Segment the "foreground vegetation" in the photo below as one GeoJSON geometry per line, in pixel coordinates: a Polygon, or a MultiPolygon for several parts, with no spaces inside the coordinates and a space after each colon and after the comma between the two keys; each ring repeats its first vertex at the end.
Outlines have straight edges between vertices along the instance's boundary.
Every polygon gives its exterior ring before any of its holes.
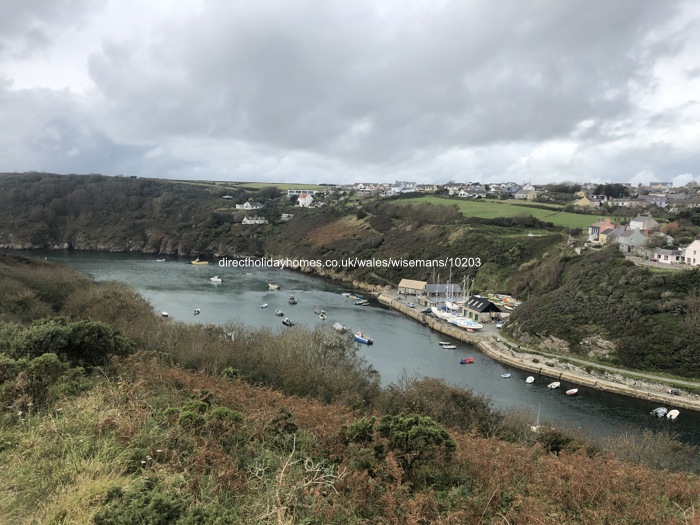
{"type": "Polygon", "coordinates": [[[355,344],[330,331],[298,328],[277,333],[234,324],[224,327],[178,324],[154,316],[149,306],[125,286],[114,283],[95,284],[70,271],[41,262],[4,256],[0,258],[0,396],[3,408],[0,417],[0,513],[4,521],[18,523],[170,524],[261,523],[447,523],[694,523],[700,498],[700,478],[683,471],[694,470],[697,451],[660,434],[624,435],[597,446],[554,429],[531,432],[532,414],[496,412],[485,398],[434,379],[406,378],[382,390],[374,371],[357,356],[355,344]]]}

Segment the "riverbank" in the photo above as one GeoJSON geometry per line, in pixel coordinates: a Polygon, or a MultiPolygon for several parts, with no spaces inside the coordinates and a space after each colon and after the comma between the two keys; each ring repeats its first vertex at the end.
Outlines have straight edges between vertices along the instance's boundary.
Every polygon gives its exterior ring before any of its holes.
{"type": "MultiPolygon", "coordinates": [[[[509,347],[501,338],[493,325],[485,325],[484,331],[470,333],[428,314],[423,314],[416,308],[409,307],[404,299],[395,291],[385,291],[378,295],[379,302],[410,317],[434,330],[453,338],[476,346],[485,354],[496,361],[534,374],[599,390],[654,402],[664,406],[700,411],[700,396],[680,391],[681,395],[668,394],[669,388],[677,388],[677,384],[660,377],[658,383],[599,370],[601,366],[595,363],[590,363],[591,372],[582,367],[565,362],[553,357],[545,358],[538,354],[509,347]]],[[[634,372],[629,371],[629,375],[634,377],[634,372]]]]}

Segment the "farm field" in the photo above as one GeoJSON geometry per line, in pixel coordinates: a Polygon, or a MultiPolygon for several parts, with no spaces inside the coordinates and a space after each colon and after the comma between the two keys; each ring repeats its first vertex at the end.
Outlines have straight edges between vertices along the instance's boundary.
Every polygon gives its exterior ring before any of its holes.
{"type": "MultiPolygon", "coordinates": [[[[408,199],[396,201],[398,203],[427,203],[435,205],[456,205],[466,217],[477,217],[489,219],[500,217],[512,217],[525,214],[531,215],[538,219],[560,226],[572,228],[586,228],[596,221],[596,215],[586,215],[539,208],[535,207],[531,204],[510,200],[505,201],[485,199],[481,200],[466,200],[432,196],[423,196],[413,199],[408,199]]],[[[550,207],[556,208],[555,204],[550,207]]]]}

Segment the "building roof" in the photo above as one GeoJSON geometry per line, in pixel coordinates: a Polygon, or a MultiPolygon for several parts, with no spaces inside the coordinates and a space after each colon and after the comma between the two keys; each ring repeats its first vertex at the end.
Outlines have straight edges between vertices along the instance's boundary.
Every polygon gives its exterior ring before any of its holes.
{"type": "Polygon", "coordinates": [[[427,293],[432,294],[461,294],[461,289],[460,285],[456,284],[427,284],[425,288],[427,293]]]}
{"type": "Polygon", "coordinates": [[[476,311],[480,313],[487,311],[501,312],[500,308],[488,299],[480,297],[473,296],[468,299],[467,306],[468,310],[476,311]]]}
{"type": "Polygon", "coordinates": [[[402,288],[406,288],[417,289],[421,290],[425,289],[427,283],[423,281],[414,280],[406,279],[402,279],[397,287],[402,288]]]}

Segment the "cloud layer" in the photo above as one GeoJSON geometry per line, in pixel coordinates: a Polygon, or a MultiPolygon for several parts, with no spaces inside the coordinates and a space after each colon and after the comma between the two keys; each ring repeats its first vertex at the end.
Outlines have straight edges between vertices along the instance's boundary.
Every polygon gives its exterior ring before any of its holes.
{"type": "Polygon", "coordinates": [[[117,173],[178,178],[320,182],[409,178],[425,182],[510,179],[543,182],[558,180],[626,181],[643,176],[662,180],[697,175],[700,113],[695,97],[700,91],[700,63],[693,53],[700,43],[700,10],[694,3],[621,0],[615,2],[419,1],[287,2],[201,1],[162,5],[157,2],[51,2],[35,0],[18,7],[0,7],[0,113],[5,124],[0,131],[0,170],[117,173]]]}

